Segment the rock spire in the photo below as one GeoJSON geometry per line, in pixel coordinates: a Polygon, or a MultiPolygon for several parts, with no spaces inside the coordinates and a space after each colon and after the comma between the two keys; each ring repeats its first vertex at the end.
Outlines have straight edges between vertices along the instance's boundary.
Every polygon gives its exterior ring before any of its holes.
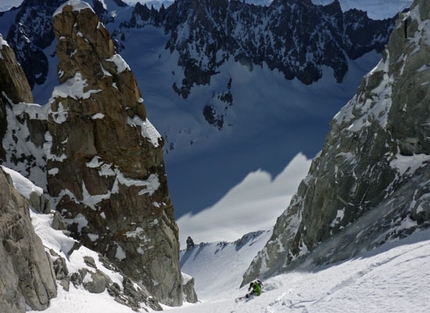
{"type": "Polygon", "coordinates": [[[173,207],[169,195],[163,157],[163,139],[147,118],[144,103],[134,76],[127,64],[115,50],[109,33],[90,6],[84,2],[71,0],[65,3],[54,13],[53,20],[54,31],[58,41],[57,54],[59,60],[58,71],[61,85],[55,88],[50,103],[50,111],[48,117],[48,152],[47,157],[48,191],[55,201],[56,209],[61,212],[74,236],[87,246],[103,254],[116,264],[126,275],[140,282],[161,302],[170,305],[181,305],[183,300],[179,262],[178,228],[174,220],[173,207]]]}

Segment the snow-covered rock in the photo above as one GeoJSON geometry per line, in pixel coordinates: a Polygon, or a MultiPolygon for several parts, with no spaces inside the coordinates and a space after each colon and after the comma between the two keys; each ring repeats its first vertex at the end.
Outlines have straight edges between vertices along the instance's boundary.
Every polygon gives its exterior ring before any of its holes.
{"type": "Polygon", "coordinates": [[[428,103],[430,96],[428,85],[430,77],[430,70],[427,64],[430,51],[429,33],[430,5],[428,1],[416,0],[409,12],[400,16],[380,63],[363,80],[355,96],[334,118],[322,151],[313,161],[308,176],[304,179],[286,211],[278,218],[272,237],[254,260],[244,276],[243,284],[257,277],[268,277],[294,268],[307,257],[307,262],[320,264],[345,259],[389,241],[407,236],[416,230],[430,227],[430,208],[427,202],[429,195],[429,163],[430,147],[428,123],[429,109],[428,103]]]}

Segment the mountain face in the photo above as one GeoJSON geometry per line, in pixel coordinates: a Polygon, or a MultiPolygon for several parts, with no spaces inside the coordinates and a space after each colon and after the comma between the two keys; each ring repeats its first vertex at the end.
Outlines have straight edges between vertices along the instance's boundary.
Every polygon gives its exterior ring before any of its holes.
{"type": "MultiPolygon", "coordinates": [[[[132,292],[126,284],[135,281],[145,290],[140,296],[140,302],[151,303],[152,308],[161,309],[157,301],[173,306],[182,304],[184,296],[183,278],[179,266],[178,228],[174,220],[173,206],[169,196],[163,156],[163,139],[147,118],[145,106],[134,75],[126,62],[116,52],[110,35],[90,6],[82,1],[70,1],[53,12],[52,27],[58,42],[56,53],[59,61],[58,70],[60,85],[54,88],[50,102],[43,107],[32,103],[31,91],[22,71],[14,60],[12,50],[5,44],[1,52],[0,65],[2,84],[1,106],[3,159],[2,164],[18,171],[44,189],[51,199],[52,207],[61,214],[59,225],[65,224],[70,235],[82,244],[98,252],[122,272],[125,278],[123,288],[132,292]]],[[[38,206],[49,213],[50,209],[46,202],[33,200],[33,207],[38,206]]],[[[192,282],[186,286],[186,292],[194,293],[192,282]]],[[[91,279],[106,281],[100,273],[91,279]]],[[[122,289],[118,286],[117,291],[109,291],[120,296],[122,289]]],[[[89,287],[92,292],[101,288],[89,287]]],[[[73,249],[61,253],[72,254],[73,249]]]]}
{"type": "MultiPolygon", "coordinates": [[[[6,104],[10,99],[13,103],[26,102],[33,102],[33,96],[29,85],[25,75],[22,69],[17,62],[14,52],[4,40],[0,34],[1,61],[0,64],[0,72],[4,74],[0,76],[0,85],[2,90],[5,94],[0,95],[0,138],[3,138],[7,129],[7,121],[6,104]]],[[[4,160],[5,156],[5,152],[2,146],[0,148],[0,155],[4,160]]]]}
{"type": "MultiPolygon", "coordinates": [[[[334,77],[340,84],[348,70],[348,59],[355,59],[372,50],[382,51],[392,26],[392,20],[375,21],[368,18],[365,12],[354,10],[342,13],[338,0],[327,6],[315,6],[310,0],[306,1],[291,0],[287,1],[275,1],[268,7],[251,5],[240,1],[214,0],[183,0],[175,2],[166,9],[156,10],[137,4],[130,22],[121,24],[117,31],[121,32],[121,28],[134,27],[143,27],[148,24],[163,28],[170,35],[165,48],[179,53],[178,63],[184,70],[184,77],[182,84],[173,86],[176,92],[184,98],[188,97],[193,86],[210,84],[211,77],[217,74],[224,63],[231,58],[248,67],[251,72],[254,66],[262,67],[264,63],[272,70],[279,70],[287,80],[297,79],[307,85],[317,81],[322,78],[322,67],[332,68],[334,77]]],[[[231,105],[228,96],[225,102],[231,105]]]]}
{"type": "MultiPolygon", "coordinates": [[[[190,211],[196,212],[214,203],[251,171],[261,167],[275,176],[285,167],[285,163],[300,152],[312,158],[324,139],[331,118],[354,94],[362,76],[375,66],[394,23],[394,19],[374,21],[367,18],[364,12],[353,10],[342,13],[337,2],[329,6],[317,6],[308,1],[276,1],[266,8],[236,1],[196,1],[180,0],[166,8],[162,7],[158,10],[139,5],[134,7],[124,6],[118,1],[109,0],[101,1],[88,1],[111,34],[116,49],[134,70],[140,88],[143,92],[151,119],[165,140],[164,150],[166,163],[169,170],[171,196],[174,202],[176,218],[190,211]],[[199,179],[183,181],[182,177],[196,171],[199,163],[199,179]],[[196,199],[195,191],[198,187],[211,191],[196,199]],[[237,162],[228,154],[241,152],[239,158],[247,162],[237,162]],[[265,145],[255,153],[255,143],[264,141],[265,145]],[[228,164],[229,177],[222,174],[228,164]],[[262,155],[264,150],[269,151],[270,159],[262,155]]],[[[52,88],[57,84],[55,41],[41,50],[48,61],[44,70],[35,73],[35,63],[25,61],[32,52],[21,53],[21,46],[33,45],[42,40],[39,35],[46,33],[55,8],[54,1],[40,7],[32,1],[24,1],[21,7],[0,17],[0,26],[14,24],[14,28],[8,27],[3,31],[7,36],[10,46],[17,50],[18,61],[23,65],[30,82],[40,80],[45,82],[33,84],[33,93],[38,103],[48,103],[52,88]],[[41,20],[32,28],[32,11],[37,11],[41,20]],[[32,32],[45,24],[46,31],[32,32]]],[[[58,6],[65,0],[56,0],[58,6]]]]}
{"type": "Polygon", "coordinates": [[[429,35],[430,3],[424,0],[417,0],[413,4],[409,13],[401,14],[379,65],[364,78],[355,96],[332,120],[331,128],[321,152],[313,161],[308,175],[301,183],[287,210],[278,218],[271,238],[253,261],[244,276],[242,285],[257,277],[267,277],[311,263],[318,264],[330,263],[351,257],[360,252],[371,249],[387,241],[406,236],[413,232],[430,226],[430,208],[427,202],[429,194],[429,160],[430,148],[428,123],[430,114],[428,104],[430,94],[428,88],[430,73],[427,63],[430,50],[429,35]]]}
{"type": "MultiPolygon", "coordinates": [[[[93,6],[101,21],[111,28],[118,49],[125,48],[124,42],[127,29],[140,28],[151,25],[164,30],[168,37],[164,47],[172,53],[178,52],[178,65],[182,68],[184,77],[181,83],[171,86],[181,98],[188,98],[193,86],[210,84],[212,77],[220,72],[220,67],[230,58],[253,71],[253,67],[266,65],[272,70],[279,70],[287,80],[297,79],[305,84],[311,84],[321,79],[324,66],[331,68],[336,81],[341,83],[348,69],[348,60],[358,58],[373,50],[382,51],[393,25],[393,19],[385,20],[370,20],[364,11],[352,10],[343,13],[338,0],[327,6],[315,6],[310,0],[304,1],[293,0],[283,1],[275,1],[268,7],[249,4],[240,1],[212,0],[197,1],[189,0],[176,1],[167,8],[161,7],[159,11],[137,3],[129,21],[123,21],[119,27],[113,28],[107,24],[116,25],[115,16],[107,11],[103,1],[93,0],[93,6]]],[[[16,17],[16,23],[10,28],[7,38],[8,42],[16,51],[18,60],[22,65],[31,85],[44,83],[48,72],[48,58],[42,50],[51,44],[54,38],[50,17],[54,11],[65,0],[54,0],[41,4],[37,1],[25,0],[16,17]]],[[[232,105],[231,84],[227,81],[224,93],[219,96],[226,105],[232,105]]],[[[208,123],[220,128],[219,120],[206,108],[204,114],[208,123]]],[[[114,1],[115,9],[120,10],[126,6],[121,0],[114,1]]]]}

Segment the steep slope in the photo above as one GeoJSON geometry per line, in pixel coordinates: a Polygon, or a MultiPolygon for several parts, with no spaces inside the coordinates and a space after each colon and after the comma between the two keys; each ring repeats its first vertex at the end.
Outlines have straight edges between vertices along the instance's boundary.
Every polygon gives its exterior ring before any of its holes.
{"type": "Polygon", "coordinates": [[[430,94],[428,88],[430,73],[427,62],[430,49],[429,34],[430,5],[428,1],[416,0],[409,13],[401,15],[395,28],[379,65],[364,78],[356,96],[336,115],[331,123],[331,130],[320,154],[313,161],[308,175],[301,183],[287,210],[278,219],[272,236],[265,247],[253,261],[244,276],[243,284],[257,277],[267,277],[292,269],[307,258],[307,262],[323,263],[332,262],[350,257],[361,251],[371,249],[387,241],[406,236],[417,230],[429,227],[430,209],[427,202],[429,194],[429,164],[430,144],[428,131],[429,101],[430,94]]]}
{"type": "Polygon", "coordinates": [[[219,298],[228,297],[232,291],[236,289],[240,283],[241,275],[257,252],[262,248],[267,240],[271,236],[271,231],[260,231],[247,234],[234,242],[203,242],[188,250],[181,250],[181,270],[185,273],[191,275],[195,281],[195,285],[196,291],[202,301],[206,301],[212,298],[219,298]]]}
{"type": "Polygon", "coordinates": [[[223,313],[227,312],[248,313],[259,312],[282,313],[339,313],[346,312],[353,313],[370,312],[375,313],[398,312],[428,312],[430,308],[430,296],[427,290],[428,282],[430,278],[430,228],[392,243],[387,243],[369,252],[361,253],[358,257],[328,266],[314,267],[307,271],[295,271],[279,275],[263,281],[263,292],[260,297],[256,297],[249,301],[242,301],[235,303],[234,298],[245,295],[249,286],[241,288],[229,288],[229,282],[233,276],[238,277],[236,257],[241,253],[228,247],[211,256],[203,250],[201,260],[199,256],[189,259],[189,266],[195,265],[196,277],[200,278],[204,284],[212,285],[210,280],[212,273],[207,268],[200,266],[205,256],[208,264],[215,264],[215,270],[218,265],[216,261],[218,253],[222,253],[221,259],[227,256],[232,260],[232,270],[228,271],[223,268],[216,280],[220,288],[214,291],[212,296],[195,305],[181,307],[171,311],[177,313],[223,313]]]}

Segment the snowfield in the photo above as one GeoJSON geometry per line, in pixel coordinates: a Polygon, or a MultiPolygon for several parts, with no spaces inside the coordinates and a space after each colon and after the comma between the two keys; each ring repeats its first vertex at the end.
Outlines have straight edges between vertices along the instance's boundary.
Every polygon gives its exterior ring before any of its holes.
{"type": "Polygon", "coordinates": [[[196,282],[203,282],[196,285],[198,293],[207,294],[208,298],[202,298],[201,303],[193,305],[188,304],[176,309],[165,308],[175,313],[223,313],[227,312],[248,313],[258,312],[262,313],[291,312],[309,313],[364,312],[380,313],[393,312],[403,313],[408,312],[430,312],[430,294],[427,289],[430,282],[430,229],[413,234],[408,238],[387,244],[353,259],[324,267],[315,268],[283,274],[263,282],[264,286],[262,295],[247,302],[235,303],[235,298],[246,294],[247,288],[233,288],[228,284],[223,288],[221,282],[231,280],[233,276],[240,276],[240,270],[236,265],[240,263],[233,251],[230,258],[223,257],[219,262],[215,253],[210,264],[205,265],[198,261],[197,252],[195,260],[187,261],[186,266],[192,268],[194,262],[196,266],[193,270],[196,282]],[[226,268],[232,268],[229,274],[225,274],[228,270],[224,269],[214,282],[211,271],[212,265],[220,263],[226,268]]]}

